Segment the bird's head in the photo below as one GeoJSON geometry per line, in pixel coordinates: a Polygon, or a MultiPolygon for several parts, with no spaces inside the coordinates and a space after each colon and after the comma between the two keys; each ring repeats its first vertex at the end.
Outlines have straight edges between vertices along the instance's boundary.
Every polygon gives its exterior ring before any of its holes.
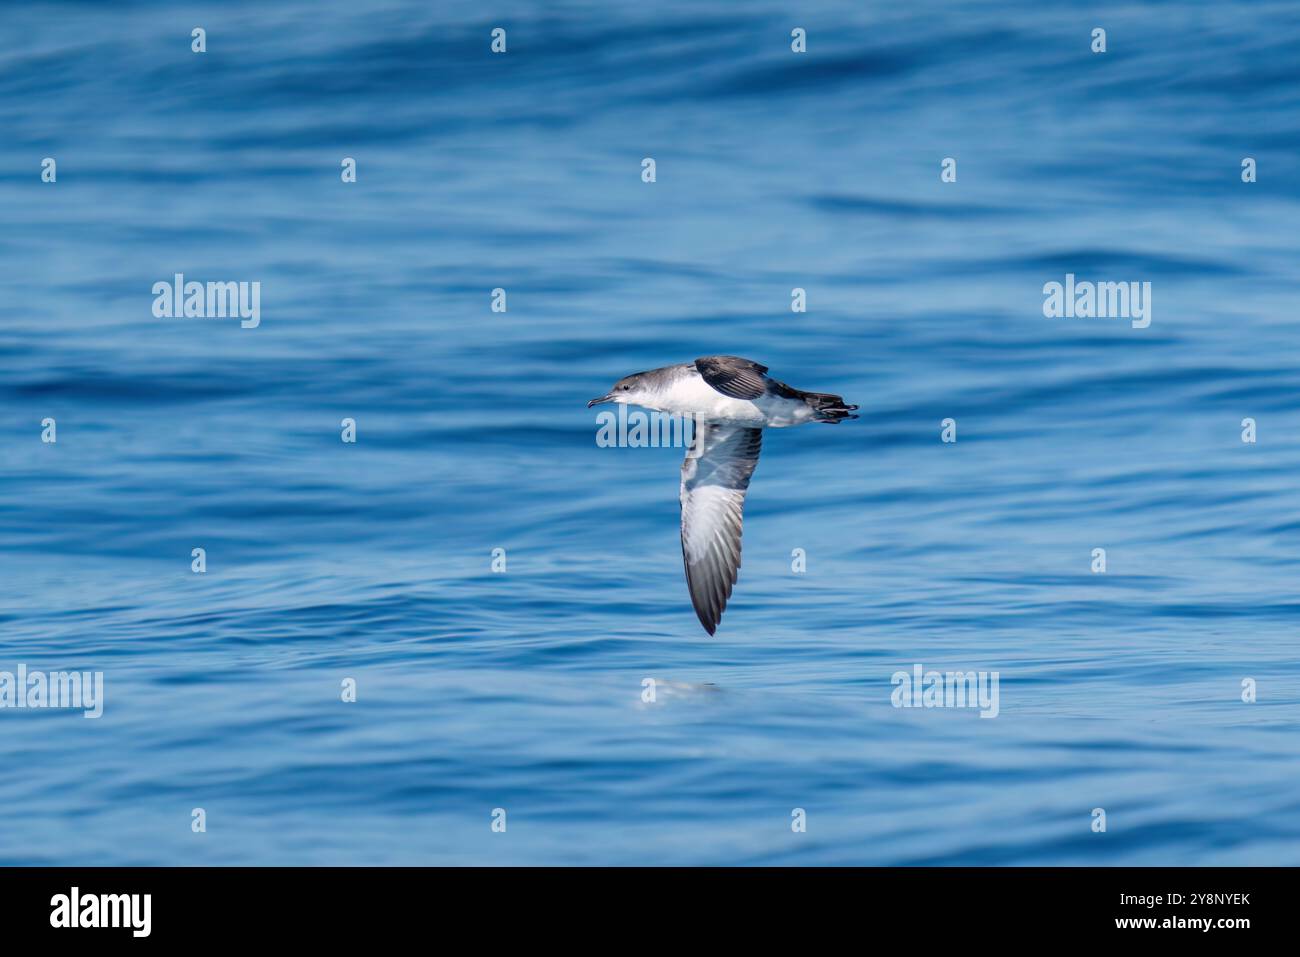
{"type": "Polygon", "coordinates": [[[651,399],[651,391],[648,387],[645,373],[637,373],[620,379],[606,395],[592,399],[587,404],[588,408],[607,402],[622,404],[646,404],[645,400],[651,399]]]}

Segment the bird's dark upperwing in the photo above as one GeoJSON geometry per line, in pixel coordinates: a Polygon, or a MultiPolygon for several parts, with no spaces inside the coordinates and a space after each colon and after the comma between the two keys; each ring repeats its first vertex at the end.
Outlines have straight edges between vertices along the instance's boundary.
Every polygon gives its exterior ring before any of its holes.
{"type": "Polygon", "coordinates": [[[702,624],[710,636],[714,633],[736,581],[741,561],[741,541],[744,499],[761,450],[762,429],[697,423],[692,444],[682,465],[681,492],[681,537],[686,577],[693,605],[702,624]]]}
{"type": "Polygon", "coordinates": [[[749,400],[758,398],[766,392],[767,384],[763,376],[768,367],[746,359],[733,356],[709,356],[696,359],[695,366],[706,383],[721,394],[732,398],[749,400]]]}

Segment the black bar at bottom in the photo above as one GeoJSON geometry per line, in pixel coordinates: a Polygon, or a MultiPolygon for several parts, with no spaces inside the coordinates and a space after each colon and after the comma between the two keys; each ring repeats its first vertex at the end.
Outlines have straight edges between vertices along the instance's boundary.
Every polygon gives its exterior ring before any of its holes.
{"type": "Polygon", "coordinates": [[[1228,945],[1280,933],[1287,927],[1295,870],[1283,868],[753,868],[654,869],[230,868],[15,868],[0,870],[0,921],[7,944],[33,939],[82,943],[136,940],[212,944],[283,940],[298,946],[369,943],[435,931],[439,939],[464,932],[480,943],[515,937],[541,945],[558,933],[575,942],[624,921],[628,943],[666,945],[687,928],[725,933],[732,942],[841,930],[866,943],[885,931],[904,932],[918,944],[927,939],[955,942],[1055,935],[1067,941],[1103,938],[1185,941],[1194,936],[1228,945]]]}

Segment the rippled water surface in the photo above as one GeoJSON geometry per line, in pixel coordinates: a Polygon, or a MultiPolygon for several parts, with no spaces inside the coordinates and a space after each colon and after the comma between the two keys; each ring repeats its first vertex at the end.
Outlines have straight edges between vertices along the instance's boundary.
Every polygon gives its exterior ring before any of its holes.
{"type": "Polygon", "coordinates": [[[1300,596],[1300,334],[1300,14],[1294,5],[947,3],[789,6],[765,1],[636,5],[484,3],[21,4],[0,13],[0,668],[103,670],[107,701],[99,721],[64,711],[0,711],[0,862],[124,864],[349,863],[1300,864],[1300,596]],[[716,638],[699,629],[684,589],[677,524],[679,449],[597,448],[590,399],[624,374],[712,353],[749,355],[800,388],[840,393],[863,407],[859,422],[769,433],[748,500],[742,578],[716,638]],[[153,317],[151,286],[180,272],[193,279],[261,282],[261,325],[153,317]],[[891,707],[891,674],[915,666],[1000,673],[1000,713],[891,707]],[[1042,286],[1065,278],[1152,283],[1152,322],[1044,318],[1042,286]],[[489,53],[492,27],[507,28],[508,54],[489,53]],[[192,27],[207,28],[208,53],[190,52],[192,27]],[[793,27],[808,30],[808,53],[789,52],[793,27]],[[357,159],[358,182],[340,183],[341,158],[357,159]],[[940,183],[942,158],[958,159],[958,182],[940,183]],[[1241,158],[1257,159],[1258,183],[1241,183],[1241,158]],[[1093,27],[1108,29],[1108,52],[1089,51],[1093,27]],[[808,312],[790,312],[791,288],[807,289],[808,312]],[[190,573],[193,547],[207,549],[207,574],[190,573]],[[40,182],[42,158],[57,159],[58,183],[40,182]],[[344,416],[359,424],[355,446],[339,441],[344,416]],[[808,833],[791,833],[791,809],[807,810],[808,833]],[[495,287],[508,290],[508,313],[488,308],[495,287]],[[641,701],[644,678],[662,681],[655,703],[641,701]],[[40,442],[44,418],[57,419],[57,444],[40,442]],[[1093,548],[1106,548],[1107,573],[1090,572],[1093,548]],[[507,809],[507,833],[490,831],[493,808],[507,809]],[[657,160],[657,183],[641,182],[642,158],[657,160]],[[1241,442],[1243,418],[1257,420],[1258,443],[1241,442]]]}

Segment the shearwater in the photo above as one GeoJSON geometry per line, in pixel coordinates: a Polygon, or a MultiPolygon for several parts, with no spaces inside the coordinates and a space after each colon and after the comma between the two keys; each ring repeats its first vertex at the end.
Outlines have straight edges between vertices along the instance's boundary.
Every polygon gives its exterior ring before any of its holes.
{"type": "Polygon", "coordinates": [[[695,423],[694,436],[681,469],[681,539],[688,590],[699,621],[710,635],[714,634],[737,579],[740,564],[744,498],[759,457],[763,429],[788,427],[810,422],[835,423],[858,416],[851,414],[859,406],[846,404],[839,395],[799,391],[766,375],[769,368],[745,358],[722,355],[634,374],[619,380],[610,392],[588,402],[588,408],[607,402],[639,405],[652,410],[691,417],[695,423]]]}

